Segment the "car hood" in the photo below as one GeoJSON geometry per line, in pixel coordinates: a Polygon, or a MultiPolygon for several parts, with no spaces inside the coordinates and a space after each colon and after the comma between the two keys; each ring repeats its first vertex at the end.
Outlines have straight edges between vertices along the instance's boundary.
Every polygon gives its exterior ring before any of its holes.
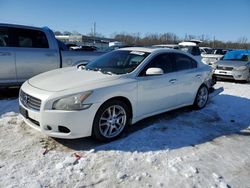
{"type": "Polygon", "coordinates": [[[246,66],[248,63],[249,62],[241,61],[237,61],[225,60],[221,60],[217,62],[217,65],[221,66],[234,67],[246,66]]]}
{"type": "Polygon", "coordinates": [[[101,83],[117,79],[121,76],[117,75],[114,75],[104,74],[98,71],[84,70],[80,70],[75,67],[70,67],[68,68],[58,69],[40,74],[28,80],[29,84],[33,86],[34,87],[44,90],[54,92],[70,89],[74,88],[101,84],[101,83]]]}

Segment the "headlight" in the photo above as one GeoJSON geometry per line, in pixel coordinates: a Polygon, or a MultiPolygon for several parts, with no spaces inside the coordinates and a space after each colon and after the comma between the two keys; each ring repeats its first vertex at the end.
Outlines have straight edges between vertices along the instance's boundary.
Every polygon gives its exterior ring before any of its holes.
{"type": "Polygon", "coordinates": [[[243,71],[247,69],[247,66],[242,66],[234,68],[235,70],[239,71],[243,71]]]}
{"type": "Polygon", "coordinates": [[[83,104],[84,100],[92,94],[92,91],[88,91],[83,93],[73,95],[63,98],[62,98],[58,100],[53,103],[52,109],[57,110],[64,110],[68,111],[81,110],[89,108],[92,105],[90,104],[83,104]]]}

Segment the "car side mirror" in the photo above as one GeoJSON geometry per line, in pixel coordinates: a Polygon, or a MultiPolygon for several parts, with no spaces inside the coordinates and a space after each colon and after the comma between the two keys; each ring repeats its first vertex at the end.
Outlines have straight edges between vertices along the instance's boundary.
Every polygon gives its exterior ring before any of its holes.
{"type": "Polygon", "coordinates": [[[163,75],[164,73],[164,71],[160,68],[148,68],[146,72],[147,77],[148,76],[163,75]]]}

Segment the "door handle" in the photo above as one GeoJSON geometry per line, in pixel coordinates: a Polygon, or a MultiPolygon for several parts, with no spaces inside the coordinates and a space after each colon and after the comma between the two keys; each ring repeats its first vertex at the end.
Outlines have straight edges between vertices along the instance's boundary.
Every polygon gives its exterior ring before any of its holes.
{"type": "Polygon", "coordinates": [[[11,56],[11,53],[9,52],[0,52],[0,56],[11,56]]]}
{"type": "Polygon", "coordinates": [[[201,78],[201,76],[202,75],[198,74],[194,77],[199,78],[201,78]]]}
{"type": "Polygon", "coordinates": [[[173,84],[174,83],[178,80],[176,79],[172,79],[168,81],[173,84]]]}

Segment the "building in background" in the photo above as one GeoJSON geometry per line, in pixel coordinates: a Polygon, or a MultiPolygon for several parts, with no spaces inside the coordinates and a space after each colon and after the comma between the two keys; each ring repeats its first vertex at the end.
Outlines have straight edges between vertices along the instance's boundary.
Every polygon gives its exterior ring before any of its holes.
{"type": "Polygon", "coordinates": [[[104,49],[108,48],[110,43],[114,42],[118,42],[116,40],[111,38],[97,37],[82,35],[56,35],[55,37],[59,40],[65,43],[73,43],[82,46],[94,46],[101,50],[104,49]]]}

